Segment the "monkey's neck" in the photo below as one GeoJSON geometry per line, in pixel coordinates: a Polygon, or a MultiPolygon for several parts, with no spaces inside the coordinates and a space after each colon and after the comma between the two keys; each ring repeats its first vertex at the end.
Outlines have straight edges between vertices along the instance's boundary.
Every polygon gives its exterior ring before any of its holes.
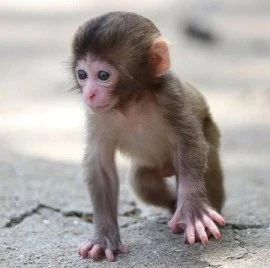
{"type": "Polygon", "coordinates": [[[127,119],[135,113],[139,113],[139,112],[148,110],[151,105],[151,104],[155,103],[155,94],[152,92],[147,92],[149,93],[145,93],[140,99],[134,99],[129,101],[129,102],[122,105],[120,105],[116,107],[116,111],[122,116],[127,119]]]}

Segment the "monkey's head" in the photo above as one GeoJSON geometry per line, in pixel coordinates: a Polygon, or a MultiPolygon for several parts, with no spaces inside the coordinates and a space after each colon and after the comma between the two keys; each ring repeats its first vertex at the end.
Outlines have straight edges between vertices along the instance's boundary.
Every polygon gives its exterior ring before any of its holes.
{"type": "Polygon", "coordinates": [[[77,87],[81,90],[84,100],[89,108],[96,112],[109,110],[118,106],[134,98],[140,98],[149,88],[153,88],[155,81],[164,75],[168,70],[170,66],[170,60],[167,43],[162,39],[159,31],[151,21],[139,15],[128,12],[112,12],[101,16],[91,19],[78,28],[73,41],[72,48],[73,57],[72,66],[77,87]]]}

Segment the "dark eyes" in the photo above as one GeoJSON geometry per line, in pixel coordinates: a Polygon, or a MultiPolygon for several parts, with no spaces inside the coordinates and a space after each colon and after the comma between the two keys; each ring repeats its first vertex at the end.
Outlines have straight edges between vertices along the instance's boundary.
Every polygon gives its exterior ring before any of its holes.
{"type": "Polygon", "coordinates": [[[83,70],[78,70],[77,73],[78,78],[81,80],[85,80],[87,77],[87,73],[83,70]]]}
{"type": "Polygon", "coordinates": [[[99,71],[97,76],[100,81],[105,81],[109,80],[110,76],[110,75],[111,74],[106,71],[99,71]]]}
{"type": "MultiPolygon", "coordinates": [[[[99,80],[104,82],[109,80],[111,75],[110,74],[109,72],[101,70],[101,71],[98,72],[97,76],[99,80]]],[[[87,79],[88,75],[87,74],[84,70],[78,70],[77,72],[77,76],[79,80],[83,80],[87,79]]]]}

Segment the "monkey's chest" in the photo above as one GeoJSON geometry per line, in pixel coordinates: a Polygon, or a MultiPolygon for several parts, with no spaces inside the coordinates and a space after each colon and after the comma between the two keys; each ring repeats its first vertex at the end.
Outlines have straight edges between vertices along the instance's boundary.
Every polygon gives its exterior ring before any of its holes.
{"type": "Polygon", "coordinates": [[[137,162],[144,165],[151,166],[162,165],[167,162],[171,160],[172,153],[176,145],[176,139],[174,134],[170,128],[166,125],[163,119],[154,114],[150,114],[150,115],[142,117],[137,117],[131,118],[122,122],[117,140],[118,140],[118,148],[123,154],[127,155],[137,162]]]}

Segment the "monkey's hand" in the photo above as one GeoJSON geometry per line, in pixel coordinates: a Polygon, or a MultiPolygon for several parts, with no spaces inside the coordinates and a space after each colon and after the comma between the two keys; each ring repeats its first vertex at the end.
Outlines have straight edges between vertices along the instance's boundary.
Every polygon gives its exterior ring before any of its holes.
{"type": "Polygon", "coordinates": [[[128,247],[123,245],[121,242],[120,237],[118,232],[116,233],[109,233],[109,235],[98,235],[98,237],[93,239],[94,240],[86,241],[80,246],[78,250],[78,254],[84,258],[88,258],[89,257],[96,261],[100,259],[104,253],[108,260],[113,262],[115,259],[115,255],[120,252],[121,253],[128,253],[129,251],[128,247]]]}
{"type": "Polygon", "coordinates": [[[184,204],[178,206],[174,215],[170,221],[168,222],[168,226],[175,232],[185,231],[185,239],[186,243],[193,244],[200,241],[205,245],[209,244],[208,236],[213,235],[218,240],[221,236],[220,232],[215,222],[224,227],[225,223],[224,218],[211,207],[205,203],[201,201],[197,200],[196,202],[184,202],[184,204]],[[184,224],[185,228],[181,228],[184,224]]]}

